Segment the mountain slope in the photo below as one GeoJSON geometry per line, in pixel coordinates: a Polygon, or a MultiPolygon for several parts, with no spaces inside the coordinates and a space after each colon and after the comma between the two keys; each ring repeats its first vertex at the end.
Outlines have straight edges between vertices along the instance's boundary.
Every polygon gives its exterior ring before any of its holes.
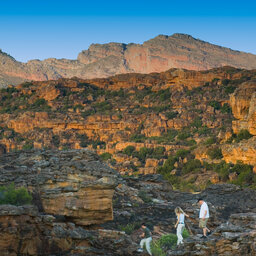
{"type": "Polygon", "coordinates": [[[111,76],[117,74],[134,72],[139,73],[161,72],[171,68],[180,68],[194,70],[206,70],[212,68],[223,66],[232,66],[238,68],[252,69],[256,68],[256,55],[248,53],[236,51],[208,43],[185,34],[174,34],[171,36],[160,35],[141,44],[125,44],[119,43],[97,44],[92,44],[88,49],[79,53],[77,60],[59,59],[50,58],[42,61],[38,60],[33,60],[26,63],[19,62],[7,54],[0,51],[0,85],[6,85],[9,83],[17,84],[21,80],[48,80],[52,79],[77,77],[85,79],[90,78],[98,78],[111,76]]]}

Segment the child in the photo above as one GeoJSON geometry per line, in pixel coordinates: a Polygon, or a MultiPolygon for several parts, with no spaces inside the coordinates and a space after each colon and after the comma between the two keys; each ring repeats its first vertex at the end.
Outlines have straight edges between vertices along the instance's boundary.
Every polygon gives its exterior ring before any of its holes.
{"type": "Polygon", "coordinates": [[[176,207],[175,209],[175,213],[177,217],[177,221],[175,225],[175,228],[177,228],[177,236],[178,240],[177,241],[177,245],[182,244],[183,244],[183,239],[182,234],[185,227],[185,216],[188,217],[190,216],[186,214],[180,207],[176,207]]]}
{"type": "Polygon", "coordinates": [[[140,250],[139,248],[138,252],[143,252],[144,243],[146,245],[146,249],[150,256],[151,254],[152,256],[150,245],[152,241],[151,233],[149,229],[145,226],[147,225],[143,223],[141,226],[143,230],[143,234],[140,236],[143,238],[140,243],[140,250]]]}

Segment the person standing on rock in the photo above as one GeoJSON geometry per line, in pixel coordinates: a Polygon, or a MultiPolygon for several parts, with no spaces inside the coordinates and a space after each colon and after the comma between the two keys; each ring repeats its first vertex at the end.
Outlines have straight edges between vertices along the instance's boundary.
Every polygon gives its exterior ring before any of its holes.
{"type": "Polygon", "coordinates": [[[177,221],[175,225],[177,237],[178,238],[177,243],[177,245],[182,244],[183,244],[183,238],[182,234],[184,230],[185,226],[185,216],[188,217],[190,216],[186,214],[180,207],[176,207],[175,209],[175,213],[177,217],[177,221]]]}
{"type": "Polygon", "coordinates": [[[207,228],[207,223],[210,215],[209,214],[209,209],[207,203],[201,198],[198,199],[198,204],[200,205],[199,220],[199,227],[203,229],[203,234],[202,238],[206,238],[207,234],[207,231],[210,235],[211,231],[207,228]]]}
{"type": "Polygon", "coordinates": [[[144,222],[141,226],[142,230],[143,228],[143,233],[140,237],[144,238],[140,241],[140,250],[139,248],[138,252],[143,252],[143,248],[145,244],[146,245],[146,249],[149,255],[152,255],[151,250],[151,246],[152,238],[150,230],[148,229],[145,223],[144,222]]]}

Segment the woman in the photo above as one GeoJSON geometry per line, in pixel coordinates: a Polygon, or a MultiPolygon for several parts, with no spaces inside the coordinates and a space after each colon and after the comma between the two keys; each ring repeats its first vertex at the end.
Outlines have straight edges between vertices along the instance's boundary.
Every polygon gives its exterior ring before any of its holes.
{"type": "Polygon", "coordinates": [[[175,213],[177,217],[177,221],[175,225],[175,228],[177,228],[177,235],[178,239],[177,241],[177,245],[182,244],[183,244],[183,239],[182,234],[185,227],[185,216],[188,217],[190,216],[186,214],[180,207],[176,207],[175,209],[175,213]]]}

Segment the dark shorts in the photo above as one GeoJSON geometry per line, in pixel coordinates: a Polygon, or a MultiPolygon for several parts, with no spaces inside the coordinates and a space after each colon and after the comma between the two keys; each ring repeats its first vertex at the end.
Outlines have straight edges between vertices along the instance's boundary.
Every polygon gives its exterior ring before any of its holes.
{"type": "Polygon", "coordinates": [[[201,218],[200,217],[199,224],[200,229],[201,228],[205,228],[207,224],[208,220],[208,218],[205,218],[204,220],[201,218]]]}

